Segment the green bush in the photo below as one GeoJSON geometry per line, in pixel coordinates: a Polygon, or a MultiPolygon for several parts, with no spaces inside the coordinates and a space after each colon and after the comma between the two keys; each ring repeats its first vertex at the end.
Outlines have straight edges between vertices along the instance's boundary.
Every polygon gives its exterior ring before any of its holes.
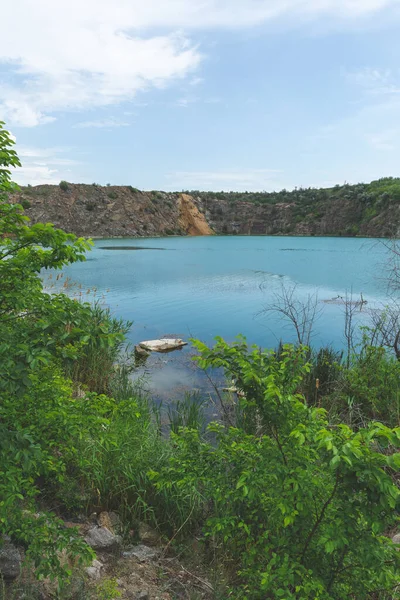
{"type": "Polygon", "coordinates": [[[32,206],[30,201],[29,201],[26,199],[22,199],[20,203],[25,210],[30,208],[32,206]]]}
{"type": "Polygon", "coordinates": [[[343,372],[342,385],[330,396],[330,402],[338,416],[339,420],[349,423],[355,427],[362,426],[373,420],[379,420],[389,426],[400,426],[400,362],[390,355],[384,348],[367,346],[358,354],[352,356],[349,369],[343,372]]]}
{"type": "MultiPolygon", "coordinates": [[[[0,122],[0,276],[1,284],[0,307],[0,512],[0,533],[24,545],[27,557],[35,564],[37,576],[63,577],[68,574],[68,568],[60,563],[60,552],[64,550],[67,556],[82,562],[88,562],[94,554],[75,533],[64,529],[62,523],[49,513],[38,510],[35,500],[39,493],[38,480],[51,474],[56,479],[63,478],[54,443],[48,446],[34,427],[45,428],[46,420],[35,421],[32,411],[40,411],[44,387],[34,395],[35,386],[45,386],[46,382],[40,375],[44,368],[49,377],[63,356],[75,357],[77,348],[85,342],[78,327],[73,326],[74,320],[82,322],[87,316],[87,309],[63,296],[53,297],[43,292],[43,286],[40,274],[45,268],[57,268],[83,258],[85,251],[91,246],[85,241],[56,229],[50,224],[38,224],[27,226],[29,219],[21,214],[19,205],[9,204],[7,194],[16,189],[10,180],[10,167],[20,166],[12,141],[0,122]],[[23,422],[29,412],[31,418],[23,422]]],[[[62,397],[66,389],[55,384],[53,393],[62,397]]],[[[62,443],[62,438],[53,441],[62,443]]]]}
{"type": "Polygon", "coordinates": [[[65,192],[69,190],[69,186],[68,182],[67,182],[63,180],[59,184],[60,189],[65,192]]]}
{"type": "Polygon", "coordinates": [[[114,200],[117,199],[118,196],[116,192],[115,191],[111,191],[107,193],[107,195],[109,198],[114,200]]]}
{"type": "Polygon", "coordinates": [[[330,427],[323,410],[308,407],[296,390],[309,367],[304,366],[304,351],[286,347],[279,357],[256,348],[248,349],[243,339],[231,347],[220,339],[213,350],[197,342],[200,353],[199,364],[205,368],[222,367],[241,392],[236,426],[210,425],[209,434],[215,436],[212,442],[202,439],[198,431],[184,429],[172,438],[176,449],[167,468],[153,474],[157,486],[171,496],[193,498],[186,510],[188,520],[201,513],[197,498],[202,498],[205,538],[232,573],[229,597],[251,600],[274,599],[366,600],[373,597],[388,598],[399,581],[400,557],[394,544],[384,534],[396,523],[400,492],[391,477],[400,467],[399,455],[392,453],[400,444],[400,432],[376,423],[355,433],[347,426],[330,427]],[[378,452],[378,448],[385,448],[385,454],[378,452]]]}

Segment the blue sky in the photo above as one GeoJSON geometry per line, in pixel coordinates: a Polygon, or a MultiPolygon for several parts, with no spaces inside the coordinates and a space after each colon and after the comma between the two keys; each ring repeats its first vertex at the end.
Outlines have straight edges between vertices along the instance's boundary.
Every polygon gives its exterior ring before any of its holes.
{"type": "Polygon", "coordinates": [[[15,0],[2,9],[2,34],[0,40],[0,117],[14,134],[23,165],[14,178],[22,184],[57,183],[62,179],[75,182],[127,185],[145,189],[273,190],[303,186],[324,186],[400,175],[400,0],[146,0],[15,0]]]}

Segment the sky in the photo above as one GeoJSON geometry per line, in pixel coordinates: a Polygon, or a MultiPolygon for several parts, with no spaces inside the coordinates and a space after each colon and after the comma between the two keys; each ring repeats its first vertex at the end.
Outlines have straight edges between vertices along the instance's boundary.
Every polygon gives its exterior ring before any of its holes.
{"type": "Polygon", "coordinates": [[[16,139],[16,147],[23,165],[13,177],[20,185],[67,182],[128,185],[147,190],[207,190],[268,191],[361,182],[400,174],[400,0],[15,0],[2,5],[0,47],[0,117],[16,139]]]}

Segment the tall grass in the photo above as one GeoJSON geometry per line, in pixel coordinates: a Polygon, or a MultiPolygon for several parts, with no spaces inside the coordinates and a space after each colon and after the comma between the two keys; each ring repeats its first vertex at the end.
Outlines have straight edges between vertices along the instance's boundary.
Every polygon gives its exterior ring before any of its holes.
{"type": "Polygon", "coordinates": [[[183,399],[178,400],[174,403],[168,405],[167,410],[168,421],[170,430],[176,434],[179,432],[180,428],[185,427],[203,432],[206,428],[205,401],[198,392],[192,393],[186,392],[183,399]]]}
{"type": "Polygon", "coordinates": [[[169,536],[174,534],[190,513],[193,502],[191,498],[170,494],[164,490],[160,491],[153,482],[152,473],[166,467],[173,450],[172,442],[160,433],[159,427],[150,403],[143,396],[119,401],[107,427],[105,435],[100,438],[93,437],[82,441],[79,451],[81,459],[83,484],[87,497],[87,511],[116,510],[128,528],[135,528],[139,521],[144,520],[151,523],[169,536]]]}
{"type": "Polygon", "coordinates": [[[83,386],[90,391],[106,394],[110,393],[113,378],[116,376],[115,371],[117,362],[125,345],[125,337],[130,328],[132,323],[113,317],[109,309],[102,306],[96,302],[91,308],[89,321],[86,325],[85,335],[87,340],[81,351],[77,360],[65,362],[64,369],[66,376],[79,386],[83,386]]]}

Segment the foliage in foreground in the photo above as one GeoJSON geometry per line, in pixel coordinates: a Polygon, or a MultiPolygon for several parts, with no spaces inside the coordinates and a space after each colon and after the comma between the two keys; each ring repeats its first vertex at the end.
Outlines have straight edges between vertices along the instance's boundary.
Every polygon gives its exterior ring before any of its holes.
{"type": "Polygon", "coordinates": [[[400,443],[400,430],[392,430],[376,422],[355,433],[347,425],[329,426],[324,410],[308,407],[296,389],[307,368],[303,366],[303,351],[285,347],[279,359],[270,352],[247,348],[243,339],[231,347],[220,339],[212,350],[197,342],[202,368],[223,367],[242,392],[236,428],[211,423],[208,431],[216,437],[212,443],[200,438],[198,431],[185,429],[173,437],[176,449],[168,468],[154,475],[159,487],[179,496],[196,492],[203,497],[207,513],[205,534],[230,564],[237,580],[230,596],[250,600],[263,599],[368,599],[375,593],[380,598],[392,598],[400,575],[400,557],[393,543],[383,534],[395,525],[400,493],[391,476],[400,470],[400,456],[394,452],[400,443]]]}

